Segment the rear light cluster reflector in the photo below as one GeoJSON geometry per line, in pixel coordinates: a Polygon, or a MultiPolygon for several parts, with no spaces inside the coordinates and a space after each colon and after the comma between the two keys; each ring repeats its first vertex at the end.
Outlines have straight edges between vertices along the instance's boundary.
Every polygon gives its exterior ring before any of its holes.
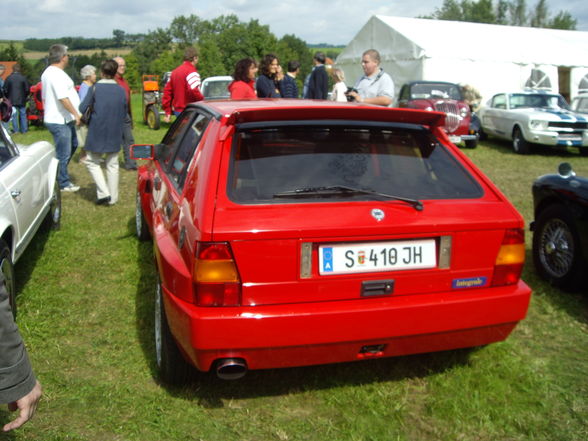
{"type": "Polygon", "coordinates": [[[492,282],[492,286],[500,286],[516,284],[520,279],[525,259],[525,252],[524,229],[510,229],[506,231],[499,251],[496,260],[492,282]]]}
{"type": "Polygon", "coordinates": [[[235,261],[228,243],[214,242],[200,242],[197,247],[193,275],[195,302],[198,306],[210,307],[237,306],[241,305],[241,284],[235,261]]]}

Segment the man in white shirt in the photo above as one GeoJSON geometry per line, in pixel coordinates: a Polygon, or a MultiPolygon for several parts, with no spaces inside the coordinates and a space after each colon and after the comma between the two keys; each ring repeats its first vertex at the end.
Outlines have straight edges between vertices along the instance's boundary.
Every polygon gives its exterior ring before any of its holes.
{"type": "Polygon", "coordinates": [[[70,179],[67,168],[70,160],[77,148],[78,144],[75,127],[80,125],[80,115],[78,109],[80,101],[72,79],[65,73],[64,69],[68,65],[69,59],[66,45],[56,44],[49,49],[49,60],[50,65],[46,68],[41,77],[42,85],[42,96],[44,108],[44,123],[53,136],[56,150],[56,156],[59,162],[58,183],[62,191],[74,192],[79,190],[79,186],[74,185],[70,179]]]}
{"type": "Polygon", "coordinates": [[[354,101],[390,107],[393,101],[395,92],[394,85],[392,78],[380,68],[380,56],[378,50],[371,49],[364,52],[362,56],[362,67],[364,71],[364,75],[358,79],[354,87],[357,91],[352,91],[347,93],[354,101]]]}

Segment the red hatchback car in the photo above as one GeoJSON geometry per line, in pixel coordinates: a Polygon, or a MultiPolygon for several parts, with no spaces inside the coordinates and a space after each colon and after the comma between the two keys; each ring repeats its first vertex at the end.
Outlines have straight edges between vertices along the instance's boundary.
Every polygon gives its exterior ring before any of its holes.
{"type": "Polygon", "coordinates": [[[531,289],[520,279],[525,254],[523,218],[499,190],[449,140],[443,128],[444,113],[343,103],[296,100],[208,101],[188,106],[158,145],[133,146],[135,158],[150,160],[138,170],[136,230],[141,240],[152,236],[159,279],[156,292],[155,343],[157,364],[163,381],[178,383],[187,380],[194,365],[200,371],[214,370],[222,378],[239,378],[249,369],[277,368],[350,361],[476,346],[503,340],[526,315],[531,289]]]}

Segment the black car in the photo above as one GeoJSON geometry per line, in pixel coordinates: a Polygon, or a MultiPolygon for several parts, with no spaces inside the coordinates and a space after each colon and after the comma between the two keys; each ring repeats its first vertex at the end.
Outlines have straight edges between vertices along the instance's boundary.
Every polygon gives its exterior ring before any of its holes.
{"type": "Polygon", "coordinates": [[[564,163],[559,165],[558,174],[550,174],[539,177],[533,184],[534,216],[535,220],[530,224],[533,232],[533,258],[534,264],[539,274],[554,285],[569,291],[576,291],[587,287],[588,271],[588,178],[579,177],[574,173],[570,164],[564,163]]]}

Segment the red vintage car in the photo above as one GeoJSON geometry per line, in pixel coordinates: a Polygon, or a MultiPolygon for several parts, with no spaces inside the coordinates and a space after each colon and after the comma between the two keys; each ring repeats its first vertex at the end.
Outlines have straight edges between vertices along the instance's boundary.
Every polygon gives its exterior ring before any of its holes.
{"type": "Polygon", "coordinates": [[[239,378],[249,369],[264,369],[352,361],[484,345],[505,339],[527,312],[531,290],[520,278],[525,254],[523,218],[506,198],[446,136],[443,113],[342,103],[295,100],[224,101],[190,104],[169,129],[161,144],[133,146],[134,157],[149,161],[138,170],[136,218],[137,235],[142,239],[152,237],[158,276],[155,306],[155,342],[157,366],[164,381],[178,384],[188,379],[193,366],[202,371],[214,370],[221,378],[239,378]]]}
{"type": "Polygon", "coordinates": [[[460,86],[454,83],[437,81],[413,81],[403,85],[399,94],[398,107],[420,109],[431,111],[439,111],[446,114],[445,128],[451,141],[455,143],[463,142],[467,148],[476,148],[479,140],[479,122],[472,113],[470,107],[465,101],[460,86]]]}

